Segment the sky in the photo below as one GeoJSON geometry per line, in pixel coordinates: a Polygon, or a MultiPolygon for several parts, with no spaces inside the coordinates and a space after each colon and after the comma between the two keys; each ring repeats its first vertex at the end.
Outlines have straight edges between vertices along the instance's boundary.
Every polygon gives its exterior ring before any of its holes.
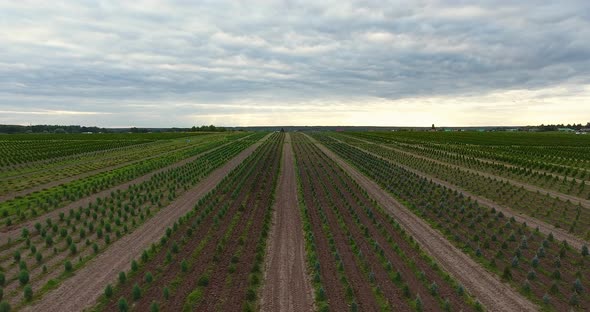
{"type": "Polygon", "coordinates": [[[0,1],[0,124],[74,124],[105,127],[186,127],[213,124],[221,126],[302,125],[423,126],[537,125],[543,123],[585,123],[590,121],[590,0],[535,1],[531,0],[509,1],[370,1],[317,0],[309,1],[136,1],[9,1],[0,1]]]}

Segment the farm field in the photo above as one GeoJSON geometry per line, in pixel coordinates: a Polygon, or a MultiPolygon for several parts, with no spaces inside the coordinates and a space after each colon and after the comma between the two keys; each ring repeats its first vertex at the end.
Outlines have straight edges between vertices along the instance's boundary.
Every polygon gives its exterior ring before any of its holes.
{"type": "Polygon", "coordinates": [[[590,138],[565,134],[449,132],[227,132],[212,133],[0,135],[0,311],[451,311],[586,311],[590,309],[590,138]]]}

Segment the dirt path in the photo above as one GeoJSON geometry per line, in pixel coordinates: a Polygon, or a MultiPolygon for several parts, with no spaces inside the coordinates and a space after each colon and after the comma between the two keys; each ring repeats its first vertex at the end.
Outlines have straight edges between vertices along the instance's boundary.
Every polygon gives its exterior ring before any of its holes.
{"type": "MultiPolygon", "coordinates": [[[[16,225],[0,230],[0,244],[7,243],[8,239],[15,239],[21,236],[22,229],[26,227],[31,231],[33,231],[35,222],[43,222],[48,218],[57,218],[61,212],[67,213],[70,210],[93,203],[99,198],[110,196],[111,192],[125,189],[132,185],[141,183],[148,180],[153,176],[159,173],[182,166],[229,144],[236,141],[231,141],[180,161],[165,167],[161,168],[129,181],[107,189],[73,202],[63,207],[53,210],[50,212],[16,225]]],[[[241,140],[250,137],[246,136],[237,140],[241,140]]]]}
{"type": "MultiPolygon", "coordinates": [[[[461,193],[466,196],[478,201],[479,203],[502,212],[504,214],[509,218],[513,216],[517,222],[526,222],[529,227],[534,228],[538,227],[540,232],[547,235],[551,233],[560,241],[565,240],[576,249],[581,249],[583,245],[588,245],[588,242],[583,239],[572,234],[563,229],[554,226],[529,215],[515,211],[509,207],[503,206],[489,199],[469,192],[455,185],[441,179],[429,175],[407,166],[393,161],[359,147],[356,147],[364,152],[401,167],[410,172],[450,189],[461,193]]],[[[334,139],[345,144],[347,143],[337,139],[334,139]]]]}
{"type": "Polygon", "coordinates": [[[502,282],[454,246],[439,233],[397,201],[376,183],[357,170],[317,141],[311,138],[323,152],[337,163],[382,206],[390,212],[396,219],[420,244],[425,251],[436,260],[445,270],[466,287],[468,291],[482,303],[488,311],[535,311],[539,310],[534,304],[521,296],[510,287],[502,282]]]}
{"type": "Polygon", "coordinates": [[[590,200],[585,199],[571,195],[566,194],[556,191],[543,188],[522,182],[511,179],[488,173],[476,170],[434,159],[428,157],[405,151],[389,146],[381,145],[362,139],[356,139],[364,143],[378,145],[384,148],[397,152],[405,154],[412,157],[423,159],[439,164],[448,166],[452,168],[461,170],[482,176],[498,180],[503,182],[507,182],[511,184],[533,192],[539,192],[542,194],[548,194],[566,201],[568,200],[574,203],[579,204],[586,208],[590,208],[590,200]]]}
{"type": "MultiPolygon", "coordinates": [[[[73,181],[85,178],[104,172],[117,169],[129,165],[143,161],[163,156],[196,147],[207,143],[204,141],[197,144],[179,148],[178,149],[170,150],[159,153],[142,158],[124,162],[114,165],[89,171],[57,180],[35,186],[22,190],[8,193],[4,195],[0,195],[0,202],[7,201],[20,196],[25,196],[29,194],[73,181]]],[[[67,168],[67,166],[63,166],[63,168],[67,168]]]]}
{"type": "Polygon", "coordinates": [[[144,250],[163,235],[166,228],[172,225],[175,221],[193,208],[195,202],[215,187],[230,171],[236,167],[270,136],[266,135],[263,139],[244,150],[237,156],[230,160],[224,165],[214,171],[198,184],[172,203],[161,210],[149,220],[133,232],[112,244],[107,250],[92,260],[72,277],[65,281],[56,289],[48,293],[38,302],[31,306],[26,307],[24,311],[53,311],[57,312],[68,311],[80,311],[94,304],[103,291],[107,284],[115,282],[119,272],[128,270],[132,260],[138,258],[144,250]]]}
{"type": "Polygon", "coordinates": [[[273,218],[273,225],[270,232],[270,240],[266,258],[264,278],[261,300],[261,311],[313,311],[313,292],[309,276],[306,271],[303,231],[300,213],[297,198],[297,184],[290,135],[286,134],[283,150],[281,171],[277,192],[277,198],[273,218]]]}

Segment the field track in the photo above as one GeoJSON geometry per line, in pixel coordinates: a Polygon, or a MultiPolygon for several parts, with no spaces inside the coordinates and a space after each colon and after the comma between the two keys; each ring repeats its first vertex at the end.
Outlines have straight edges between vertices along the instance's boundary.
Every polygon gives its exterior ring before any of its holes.
{"type": "Polygon", "coordinates": [[[490,311],[537,311],[538,309],[535,305],[518,294],[512,288],[493,276],[482,267],[454,246],[439,233],[417,216],[408,210],[378,185],[314,139],[308,136],[326,155],[335,161],[381,205],[389,211],[407,231],[413,235],[427,253],[439,262],[443,268],[459,281],[490,311]]]}
{"type": "Polygon", "coordinates": [[[123,190],[132,185],[141,183],[150,179],[156,174],[182,166],[225,146],[233,142],[248,138],[250,136],[246,136],[218,146],[170,165],[153,171],[129,181],[104,190],[73,202],[63,207],[51,211],[36,218],[28,220],[22,223],[14,225],[8,228],[8,232],[5,228],[0,231],[0,243],[4,243],[9,239],[15,239],[20,237],[22,229],[26,227],[32,230],[35,223],[40,222],[48,218],[56,218],[61,212],[65,213],[72,209],[87,205],[96,201],[96,199],[108,196],[114,191],[123,190]]]}
{"type": "Polygon", "coordinates": [[[265,267],[265,275],[261,298],[261,311],[313,311],[313,290],[306,269],[304,242],[301,218],[298,206],[297,191],[297,183],[290,135],[286,134],[282,155],[281,173],[277,191],[277,197],[274,211],[272,228],[269,237],[269,243],[265,267]]]}
{"type": "MultiPolygon", "coordinates": [[[[431,176],[420,171],[399,163],[393,161],[367,150],[358,147],[354,147],[378,158],[401,167],[406,170],[440,185],[452,190],[455,190],[475,200],[484,205],[502,212],[509,217],[514,217],[517,222],[526,222],[528,226],[533,228],[538,227],[540,232],[546,234],[552,233],[559,241],[567,240],[569,244],[577,249],[581,249],[583,246],[588,244],[588,242],[581,238],[568,232],[565,230],[554,226],[536,218],[523,213],[516,212],[512,209],[497,203],[485,197],[473,194],[453,184],[438,178],[431,176]]],[[[344,141],[335,138],[331,138],[341,143],[348,144],[344,141]]],[[[418,155],[415,157],[427,158],[418,155]]]]}
{"type": "Polygon", "coordinates": [[[230,171],[244,161],[269,135],[253,144],[221,167],[215,170],[203,180],[169,205],[162,209],[145,223],[130,234],[115,242],[104,252],[91,261],[83,268],[53,291],[47,294],[39,301],[23,310],[28,311],[80,311],[94,304],[96,300],[102,293],[106,285],[115,281],[119,272],[127,271],[132,260],[138,258],[143,250],[162,236],[166,228],[170,226],[179,218],[191,210],[196,202],[216,186],[230,171]]]}

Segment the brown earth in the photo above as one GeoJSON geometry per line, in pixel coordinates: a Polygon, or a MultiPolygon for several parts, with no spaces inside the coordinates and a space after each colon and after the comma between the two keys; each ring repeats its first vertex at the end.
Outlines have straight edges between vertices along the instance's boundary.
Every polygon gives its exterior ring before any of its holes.
{"type": "Polygon", "coordinates": [[[279,173],[283,137],[271,147],[266,156],[258,161],[257,167],[265,169],[253,182],[252,187],[244,191],[248,193],[248,199],[245,204],[246,208],[245,213],[236,227],[236,231],[228,240],[223,252],[218,257],[225,260],[220,261],[211,271],[211,278],[208,285],[203,292],[203,297],[199,304],[192,308],[196,311],[238,311],[244,308],[244,303],[249,285],[249,278],[256,262],[258,242],[261,238],[264,226],[264,220],[269,220],[272,215],[271,207],[279,173]],[[233,273],[229,272],[231,261],[226,261],[239,254],[239,264],[233,273]],[[245,237],[243,244],[240,244],[238,237],[245,237]]]}
{"type": "Polygon", "coordinates": [[[535,305],[517,293],[509,286],[503,283],[454,246],[439,233],[397,201],[388,193],[380,188],[378,184],[371,180],[324,146],[318,143],[315,139],[311,138],[325,154],[334,160],[382,206],[390,212],[398,221],[420,244],[424,250],[440,263],[442,267],[465,286],[470,293],[474,296],[490,311],[537,311],[538,309],[535,305]]]}
{"type": "Polygon", "coordinates": [[[313,291],[309,277],[306,270],[304,242],[302,225],[297,196],[297,184],[290,135],[286,134],[283,150],[281,171],[277,192],[276,204],[273,216],[273,224],[269,236],[269,243],[266,260],[263,286],[261,296],[261,311],[314,311],[313,291]]]}
{"type": "Polygon", "coordinates": [[[195,202],[211,190],[233,169],[237,166],[257,148],[267,137],[247,148],[220,168],[214,171],[196,186],[192,188],[171,204],[161,210],[149,220],[133,232],[112,244],[110,248],[92,260],[72,277],[65,281],[56,289],[48,293],[39,301],[32,305],[25,308],[26,311],[80,311],[89,306],[93,305],[96,300],[102,293],[106,285],[115,281],[119,272],[128,270],[132,260],[138,258],[144,250],[163,235],[166,228],[172,225],[175,221],[193,208],[195,202]]]}
{"type": "Polygon", "coordinates": [[[357,304],[359,311],[379,311],[378,302],[367,275],[363,271],[362,264],[358,262],[352,247],[348,243],[348,238],[338,226],[337,221],[332,217],[331,202],[329,196],[321,185],[319,175],[315,170],[314,161],[309,153],[302,150],[297,145],[296,154],[299,173],[302,181],[302,190],[303,198],[308,209],[319,262],[322,285],[325,289],[330,309],[334,311],[350,311],[349,298],[357,304]],[[333,253],[338,253],[338,261],[333,253]],[[345,289],[345,283],[350,289],[345,289]],[[342,282],[345,277],[346,283],[342,282]],[[338,268],[340,262],[342,267],[338,268]]]}
{"type": "MultiPolygon", "coordinates": [[[[192,162],[197,159],[227,145],[232,143],[233,141],[213,148],[170,165],[156,170],[139,177],[132,180],[107,189],[73,202],[63,207],[51,211],[29,220],[0,230],[0,243],[5,243],[10,239],[15,239],[21,236],[22,229],[26,227],[33,233],[34,223],[41,222],[49,218],[57,218],[61,212],[66,213],[70,210],[93,203],[99,198],[110,196],[111,192],[127,189],[130,185],[138,184],[146,181],[156,174],[176,168],[192,162]]],[[[241,140],[248,137],[244,137],[237,140],[241,140]]]]}
{"type": "MultiPolygon", "coordinates": [[[[353,203],[352,206],[358,209],[357,217],[369,232],[371,237],[377,241],[379,246],[383,246],[384,255],[396,270],[401,271],[406,283],[414,294],[421,294],[424,310],[437,310],[439,304],[433,301],[429,290],[397,252],[390,246],[394,244],[403,251],[406,257],[410,258],[416,267],[416,271],[422,271],[428,280],[437,284],[440,298],[448,299],[452,310],[463,311],[471,310],[466,305],[463,299],[448,282],[431,267],[427,261],[391,226],[386,226],[381,229],[388,232],[394,243],[375,227],[376,223],[369,218],[356,203],[360,200],[367,207],[373,206],[370,198],[362,193],[362,189],[356,185],[352,179],[334,162],[314,146],[314,151],[307,153],[317,155],[314,164],[330,164],[326,166],[320,166],[324,168],[331,168],[331,173],[317,175],[324,178],[329,175],[342,177],[342,179],[333,179],[331,183],[326,184],[328,188],[333,188],[334,195],[340,190],[351,190],[347,192],[342,192],[342,198],[334,198],[342,202],[337,203],[335,207],[345,207],[347,203],[353,203]]],[[[387,294],[386,289],[391,280],[384,279],[379,286],[384,292],[388,301],[397,310],[408,310],[407,301],[401,293],[401,288],[396,287],[399,294],[387,294]]],[[[347,214],[347,209],[342,209],[342,214],[350,216],[343,218],[348,224],[348,229],[352,232],[356,232],[357,237],[356,241],[362,249],[364,239],[352,222],[352,215],[347,214]]],[[[389,224],[385,214],[382,214],[380,209],[373,215],[382,224],[389,224]]],[[[365,247],[363,253],[369,259],[375,255],[374,249],[365,247]]],[[[381,277],[386,277],[388,273],[378,273],[378,269],[374,269],[376,281],[381,277]]],[[[371,265],[379,265],[379,260],[370,261],[371,265]]]]}
{"type": "MultiPolygon", "coordinates": [[[[546,234],[552,233],[559,241],[567,240],[570,245],[579,250],[584,246],[588,244],[588,242],[560,228],[554,226],[529,215],[517,212],[510,208],[499,204],[487,198],[473,194],[455,185],[441,179],[429,175],[407,166],[393,161],[359,147],[355,147],[369,154],[401,167],[406,170],[452,190],[456,190],[464,195],[473,199],[484,205],[502,212],[504,214],[509,218],[513,216],[517,222],[526,222],[529,227],[534,228],[538,227],[540,232],[546,234]]],[[[336,139],[334,139],[342,143],[347,144],[346,142],[336,139]]]]}
{"type": "MultiPolygon", "coordinates": [[[[310,174],[316,178],[310,181],[317,191],[316,196],[320,202],[325,202],[323,211],[339,251],[346,245],[351,247],[350,240],[354,241],[359,254],[364,255],[355,260],[343,262],[345,267],[354,266],[361,268],[365,272],[364,276],[368,277],[367,271],[373,272],[375,281],[369,281],[369,285],[352,284],[353,289],[370,289],[374,287],[378,287],[390,309],[401,311],[407,311],[411,310],[406,299],[402,293],[401,287],[397,287],[389,277],[389,273],[385,270],[375,251],[357,225],[353,221],[354,217],[347,208],[347,204],[358,209],[356,198],[352,197],[352,192],[339,193],[338,190],[348,190],[336,176],[335,171],[327,171],[334,168],[329,164],[330,159],[318,149],[310,144],[301,144],[299,152],[311,156],[303,161],[307,167],[313,169],[310,174]],[[343,220],[342,225],[338,219],[343,220]]],[[[412,291],[419,289],[426,291],[414,275],[406,270],[407,266],[399,261],[399,257],[391,258],[389,252],[386,257],[390,260],[397,270],[401,271],[412,291]]],[[[436,305],[430,296],[422,297],[424,307],[426,311],[436,305]]],[[[373,310],[377,307],[369,305],[365,300],[357,299],[363,310],[373,310]]],[[[368,231],[374,230],[372,223],[362,223],[362,217],[357,214],[358,219],[368,231]]],[[[381,235],[371,236],[373,238],[379,239],[381,235]]],[[[382,239],[382,246],[388,246],[382,239]]],[[[377,301],[375,295],[371,301],[377,301]]],[[[388,252],[393,250],[384,247],[388,252]]],[[[332,166],[338,166],[334,162],[332,166]]]]}

